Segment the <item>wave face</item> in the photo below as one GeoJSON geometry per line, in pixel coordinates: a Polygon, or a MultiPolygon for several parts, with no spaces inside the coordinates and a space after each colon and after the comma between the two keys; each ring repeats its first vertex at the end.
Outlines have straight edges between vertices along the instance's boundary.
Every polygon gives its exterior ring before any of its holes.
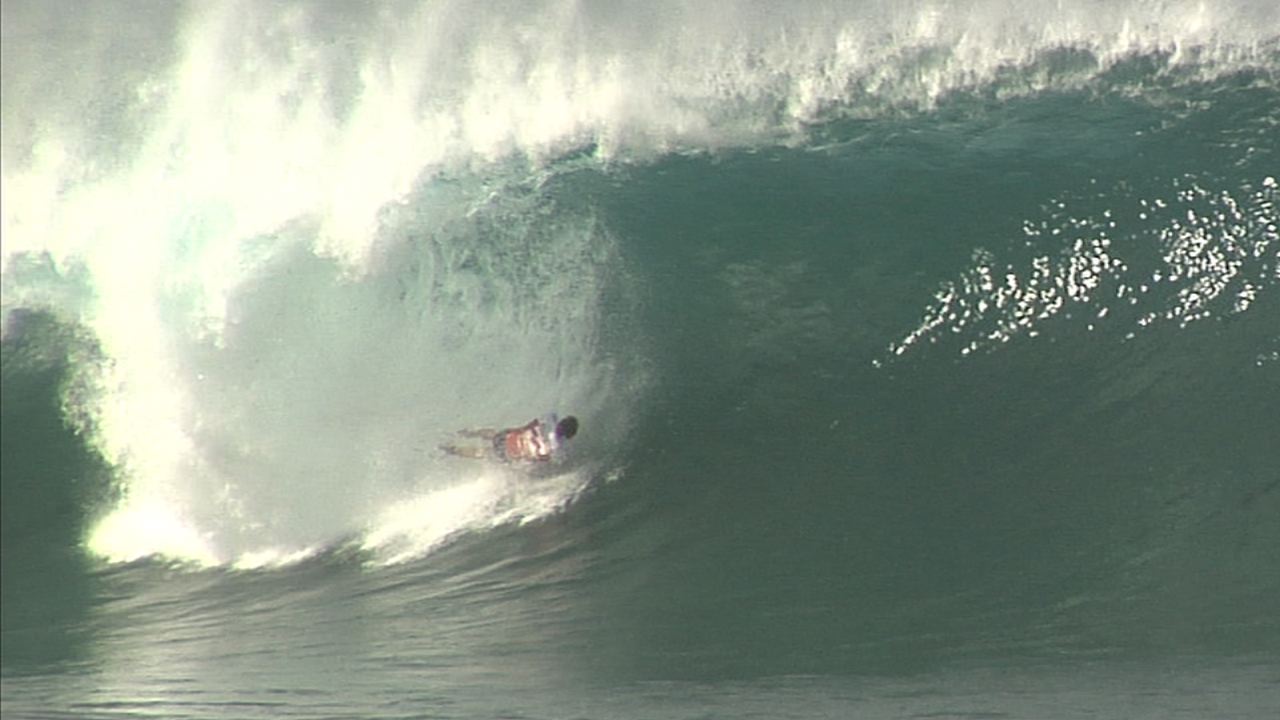
{"type": "MultiPolygon", "coordinates": [[[[51,686],[67,713],[107,713],[191,680],[204,704],[146,706],[174,716],[235,716],[245,694],[299,713],[397,714],[378,699],[408,691],[406,667],[439,668],[429,694],[471,716],[556,714],[571,687],[610,688],[573,697],[597,714],[629,715],[663,695],[670,714],[829,714],[863,696],[868,713],[981,711],[956,698],[1001,693],[984,668],[1042,664],[1021,678],[1031,697],[1054,698],[1076,677],[1184,677],[1183,686],[1231,676],[1241,717],[1267,705],[1267,683],[1241,668],[1277,662],[1280,428],[1279,9],[1272,2],[1121,3],[530,3],[387,5],[119,4],[103,10],[8,2],[3,15],[4,663],[6,708],[40,708],[51,686]],[[572,461],[538,476],[443,456],[436,447],[460,428],[519,423],[553,408],[584,421],[572,461]],[[954,690],[939,706],[908,679],[850,687],[841,678],[909,678],[922,671],[954,690]],[[305,642],[316,622],[337,632],[305,642]],[[327,656],[370,670],[334,670],[327,656]]],[[[1115,715],[1146,680],[1099,691],[1093,711],[1115,715]]],[[[1174,694],[1170,709],[1195,713],[1204,697],[1174,694]]]]}

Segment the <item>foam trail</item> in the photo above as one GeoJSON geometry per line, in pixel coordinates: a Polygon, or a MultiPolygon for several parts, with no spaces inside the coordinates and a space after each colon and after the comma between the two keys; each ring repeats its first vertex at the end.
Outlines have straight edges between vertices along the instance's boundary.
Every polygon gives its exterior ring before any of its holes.
{"type": "Polygon", "coordinates": [[[380,564],[394,564],[425,555],[466,531],[487,529],[510,523],[529,523],[558,512],[585,488],[587,479],[583,473],[568,473],[531,483],[521,473],[507,469],[492,468],[462,473],[464,479],[445,487],[418,493],[387,505],[373,519],[359,546],[380,564]]]}

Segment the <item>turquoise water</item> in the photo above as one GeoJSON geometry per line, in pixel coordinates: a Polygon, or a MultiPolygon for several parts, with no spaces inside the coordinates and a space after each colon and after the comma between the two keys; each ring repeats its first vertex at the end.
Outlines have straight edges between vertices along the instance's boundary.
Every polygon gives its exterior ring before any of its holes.
{"type": "Polygon", "coordinates": [[[115,4],[72,14],[50,4],[6,3],[3,20],[3,553],[0,696],[4,717],[794,717],[1259,718],[1279,709],[1280,388],[1279,11],[1269,3],[860,3],[795,5],[602,3],[242,6],[115,4]],[[568,462],[533,474],[445,456],[436,449],[461,427],[521,423],[549,409],[580,416],[583,428],[568,462]]]}

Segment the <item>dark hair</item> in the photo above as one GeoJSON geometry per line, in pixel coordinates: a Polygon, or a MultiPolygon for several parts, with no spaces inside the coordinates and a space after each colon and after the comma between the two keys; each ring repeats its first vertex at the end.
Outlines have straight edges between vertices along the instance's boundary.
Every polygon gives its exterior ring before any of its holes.
{"type": "Polygon", "coordinates": [[[567,416],[559,421],[556,426],[555,431],[557,437],[563,439],[569,439],[575,436],[578,429],[578,422],[575,416],[567,416]]]}

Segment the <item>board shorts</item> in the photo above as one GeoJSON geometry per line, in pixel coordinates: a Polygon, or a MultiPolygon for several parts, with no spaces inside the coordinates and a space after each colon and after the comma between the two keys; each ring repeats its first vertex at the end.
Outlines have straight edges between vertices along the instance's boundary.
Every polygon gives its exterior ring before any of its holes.
{"type": "Polygon", "coordinates": [[[502,462],[508,462],[509,458],[506,451],[506,442],[507,432],[503,431],[494,436],[492,442],[492,447],[495,458],[502,462]]]}

